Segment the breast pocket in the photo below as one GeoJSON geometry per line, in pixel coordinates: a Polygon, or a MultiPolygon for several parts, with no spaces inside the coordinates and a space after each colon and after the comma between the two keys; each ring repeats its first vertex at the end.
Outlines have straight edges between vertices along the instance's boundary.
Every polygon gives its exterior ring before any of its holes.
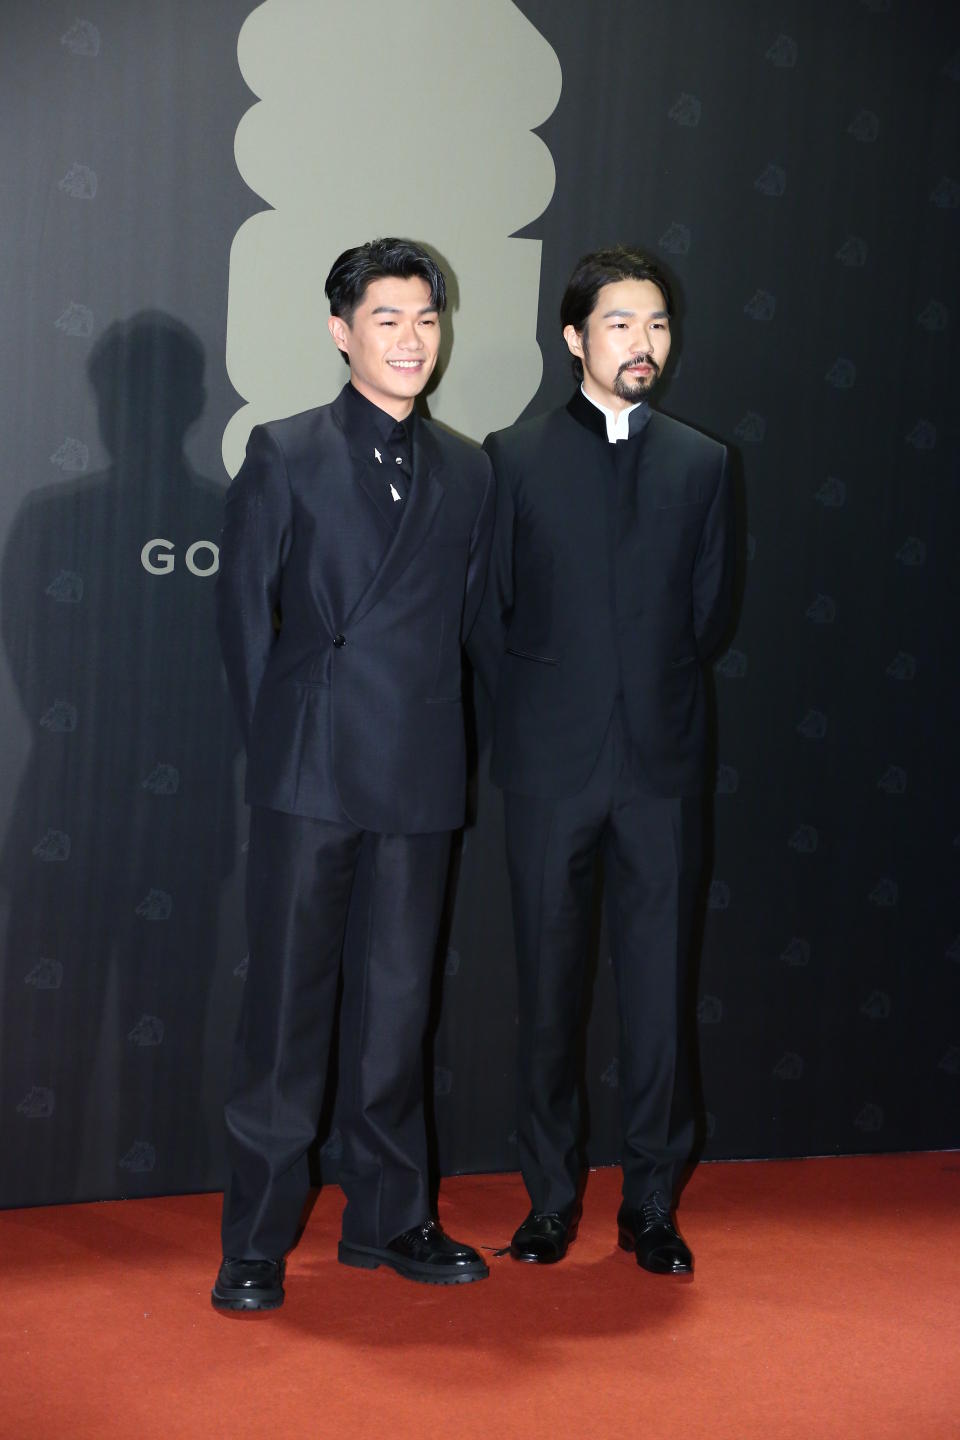
{"type": "Polygon", "coordinates": [[[509,646],[505,649],[507,655],[520,660],[551,666],[556,666],[560,664],[560,658],[518,648],[514,646],[509,646]]]}

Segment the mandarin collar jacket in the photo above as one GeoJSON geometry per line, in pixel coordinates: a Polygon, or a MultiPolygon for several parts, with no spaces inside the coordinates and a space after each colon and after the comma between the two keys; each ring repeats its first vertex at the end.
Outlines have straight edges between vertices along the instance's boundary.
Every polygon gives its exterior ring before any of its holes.
{"type": "Polygon", "coordinates": [[[613,706],[622,695],[637,772],[651,794],[694,794],[704,786],[707,728],[703,665],[714,653],[729,622],[733,571],[733,514],[726,448],[692,428],[645,406],[642,427],[626,441],[608,442],[604,415],[577,390],[567,405],[489,436],[484,446],[494,465],[497,489],[496,524],[486,591],[470,654],[494,702],[493,781],[506,789],[546,799],[573,794],[584,784],[599,753],[613,706]]]}

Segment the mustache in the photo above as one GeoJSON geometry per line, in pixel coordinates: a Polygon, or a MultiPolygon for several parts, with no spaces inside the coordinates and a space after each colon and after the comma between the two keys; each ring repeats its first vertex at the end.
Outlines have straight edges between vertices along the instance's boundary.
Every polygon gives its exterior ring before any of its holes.
{"type": "Polygon", "coordinates": [[[634,365],[643,364],[652,369],[655,375],[660,375],[660,367],[653,358],[652,355],[640,354],[623,363],[619,368],[618,373],[618,378],[634,365]]]}

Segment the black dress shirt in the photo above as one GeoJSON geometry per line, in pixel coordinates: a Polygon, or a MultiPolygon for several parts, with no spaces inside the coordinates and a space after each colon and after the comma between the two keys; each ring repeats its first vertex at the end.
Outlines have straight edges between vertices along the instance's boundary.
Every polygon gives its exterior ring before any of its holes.
{"type": "Polygon", "coordinates": [[[405,421],[398,421],[362,394],[350,383],[345,389],[347,427],[352,441],[366,451],[372,468],[382,476],[383,484],[393,500],[398,523],[412,484],[414,439],[416,427],[416,412],[412,411],[405,421]]]}

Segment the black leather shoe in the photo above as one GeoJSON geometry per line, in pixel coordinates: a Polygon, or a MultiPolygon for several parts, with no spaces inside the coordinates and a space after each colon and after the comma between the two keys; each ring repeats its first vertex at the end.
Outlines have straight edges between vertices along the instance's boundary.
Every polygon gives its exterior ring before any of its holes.
{"type": "Polygon", "coordinates": [[[510,1253],[513,1258],[520,1261],[542,1264],[556,1263],[565,1256],[568,1246],[576,1237],[580,1215],[579,1209],[569,1216],[554,1212],[543,1213],[531,1210],[513,1236],[510,1246],[510,1253]]]}
{"type": "Polygon", "coordinates": [[[625,1250],[635,1252],[638,1265],[656,1274],[693,1275],[693,1258],[691,1252],[677,1231],[671,1218],[670,1207],[662,1191],[656,1191],[645,1199],[639,1207],[622,1206],[617,1218],[619,1245],[625,1250]]]}
{"type": "Polygon", "coordinates": [[[488,1267],[476,1251],[447,1237],[437,1223],[430,1218],[422,1224],[403,1232],[382,1248],[364,1246],[341,1240],[338,1249],[339,1263],[371,1270],[387,1264],[405,1278],[430,1284],[447,1284],[466,1283],[488,1277],[488,1267]]]}
{"type": "Polygon", "coordinates": [[[283,1304],[283,1295],[284,1260],[245,1260],[224,1257],[211,1294],[211,1301],[215,1308],[226,1310],[268,1310],[277,1308],[283,1304]]]}

